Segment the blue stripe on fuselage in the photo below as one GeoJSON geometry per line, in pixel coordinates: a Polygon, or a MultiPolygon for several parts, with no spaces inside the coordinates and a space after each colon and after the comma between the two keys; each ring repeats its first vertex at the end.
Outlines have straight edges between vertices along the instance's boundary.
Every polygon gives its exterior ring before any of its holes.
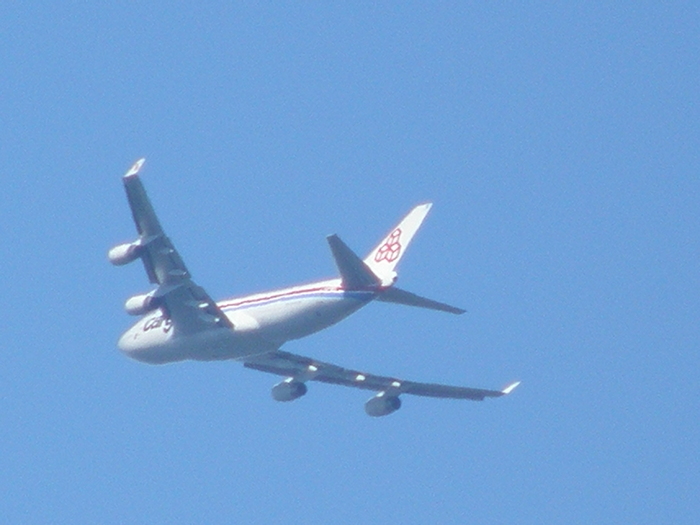
{"type": "Polygon", "coordinates": [[[325,291],[310,291],[301,290],[277,295],[272,295],[265,297],[247,299],[243,298],[236,301],[225,301],[219,304],[222,312],[240,310],[272,304],[280,301],[280,303],[298,299],[334,298],[339,299],[352,299],[364,302],[369,302],[374,296],[376,292],[370,291],[353,291],[341,290],[333,291],[329,290],[325,291]]]}

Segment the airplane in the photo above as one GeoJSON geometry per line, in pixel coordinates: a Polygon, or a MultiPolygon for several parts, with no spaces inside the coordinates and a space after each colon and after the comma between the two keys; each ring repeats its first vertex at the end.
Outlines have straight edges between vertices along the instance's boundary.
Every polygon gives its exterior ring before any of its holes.
{"type": "Polygon", "coordinates": [[[248,368],[283,376],[283,380],[272,388],[272,399],[283,402],[295,400],[307,393],[306,382],[315,381],[375,391],[375,395],[365,403],[365,412],[372,417],[386,416],[401,408],[400,395],[407,394],[440,398],[480,400],[507,395],[517,387],[519,382],[512,383],[501,390],[492,390],[415,382],[353,370],[280,350],[285,342],[305,337],[335,324],[375,300],[461,314],[464,310],[411,293],[395,286],[397,276],[396,267],[431,207],[431,203],[418,205],[362,260],[335,234],[326,238],[341,277],[304,285],[215,302],[205,290],[194,282],[182,259],[161,226],[138,174],[146,159],[139,159],[122,178],[138,235],[137,240],[116,246],[107,252],[109,261],[117,267],[141,259],[149,280],[156,287],[151,292],[131,297],[125,303],[126,313],[142,318],[121,336],[117,346],[126,356],[148,364],[161,364],[187,360],[211,361],[236,360],[248,368]]]}

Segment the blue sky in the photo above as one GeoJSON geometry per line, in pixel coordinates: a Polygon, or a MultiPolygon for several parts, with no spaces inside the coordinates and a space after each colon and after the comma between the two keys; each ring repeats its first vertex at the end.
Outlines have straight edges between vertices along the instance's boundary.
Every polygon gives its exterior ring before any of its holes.
{"type": "Polygon", "coordinates": [[[5,3],[0,8],[1,287],[4,299],[0,365],[0,514],[7,523],[397,522],[410,523],[697,523],[700,518],[698,352],[699,164],[700,11],[691,2],[598,4],[512,3],[249,4],[172,2],[165,4],[59,2],[53,5],[5,3]],[[244,369],[236,363],[186,363],[157,367],[132,362],[116,351],[115,340],[133,321],[121,309],[126,297],[149,289],[142,267],[111,268],[106,249],[135,235],[119,177],[141,155],[147,158],[143,179],[164,226],[199,284],[217,299],[332,276],[335,269],[324,236],[334,232],[363,254],[413,205],[429,200],[436,204],[400,267],[401,287],[468,309],[463,317],[376,303],[330,330],[288,345],[285,349],[342,365],[411,379],[496,388],[518,378],[524,383],[508,398],[477,403],[406,397],[402,410],[386,418],[369,419],[362,409],[368,393],[311,383],[308,396],[289,404],[275,403],[268,392],[278,378],[244,369]]]}

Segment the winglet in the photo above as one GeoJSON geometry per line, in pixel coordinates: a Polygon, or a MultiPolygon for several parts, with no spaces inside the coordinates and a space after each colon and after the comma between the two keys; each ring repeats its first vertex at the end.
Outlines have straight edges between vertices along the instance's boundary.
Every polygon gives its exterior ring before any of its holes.
{"type": "Polygon", "coordinates": [[[515,381],[517,382],[512,383],[504,388],[501,392],[503,395],[507,395],[511,393],[521,382],[519,381],[515,381]]]}
{"type": "Polygon", "coordinates": [[[127,178],[132,177],[138,175],[139,172],[145,162],[145,158],[141,158],[133,164],[133,165],[129,170],[124,176],[124,178],[127,178]]]}

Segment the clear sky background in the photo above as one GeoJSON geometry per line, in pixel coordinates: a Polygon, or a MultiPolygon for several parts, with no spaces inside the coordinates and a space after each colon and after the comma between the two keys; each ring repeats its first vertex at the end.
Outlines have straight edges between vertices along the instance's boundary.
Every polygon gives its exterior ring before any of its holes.
{"type": "Polygon", "coordinates": [[[94,3],[72,2],[0,4],[0,289],[2,293],[0,372],[0,523],[37,523],[685,523],[700,523],[699,278],[700,12],[695,2],[559,3],[266,3],[231,6],[231,2],[94,3]],[[274,403],[269,394],[276,377],[245,369],[235,362],[148,366],[124,358],[115,347],[118,336],[134,321],[121,308],[130,295],[150,290],[141,264],[114,269],[105,258],[108,248],[135,236],[120,177],[141,156],[148,158],[142,177],[163,224],[199,284],[217,299],[333,276],[335,269],[324,236],[335,232],[363,255],[415,204],[429,200],[436,204],[400,266],[401,287],[468,309],[463,316],[374,303],[334,328],[284,347],[290,351],[371,372],[418,380],[492,388],[523,380],[512,396],[482,403],[405,397],[403,409],[387,418],[369,419],[362,408],[370,393],[312,383],[307,396],[291,404],[274,403]]]}

